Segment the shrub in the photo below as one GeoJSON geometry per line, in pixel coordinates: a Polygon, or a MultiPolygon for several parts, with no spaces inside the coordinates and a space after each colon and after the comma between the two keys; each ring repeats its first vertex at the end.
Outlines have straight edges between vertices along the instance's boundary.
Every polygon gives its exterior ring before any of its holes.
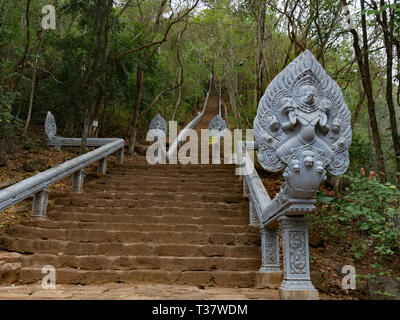
{"type": "Polygon", "coordinates": [[[331,220],[336,219],[346,225],[352,225],[359,231],[367,235],[367,238],[353,240],[353,253],[356,258],[359,258],[370,250],[372,245],[376,259],[388,257],[393,254],[396,249],[398,249],[400,232],[397,223],[400,216],[398,211],[400,196],[400,191],[393,185],[389,183],[383,184],[378,181],[376,177],[352,176],[348,175],[344,177],[349,181],[349,186],[345,188],[346,192],[342,199],[336,199],[319,194],[318,200],[330,204],[333,214],[325,221],[334,222],[331,220]]]}

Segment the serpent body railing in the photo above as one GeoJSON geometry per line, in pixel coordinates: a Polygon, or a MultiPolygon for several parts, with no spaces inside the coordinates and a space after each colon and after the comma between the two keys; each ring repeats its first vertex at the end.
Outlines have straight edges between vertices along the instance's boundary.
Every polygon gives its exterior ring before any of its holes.
{"type": "Polygon", "coordinates": [[[84,168],[95,162],[99,161],[98,170],[99,173],[106,174],[107,166],[107,156],[117,151],[117,158],[119,163],[123,163],[124,153],[124,139],[114,139],[99,148],[47,170],[31,177],[23,180],[7,188],[0,191],[0,211],[18,203],[33,195],[32,216],[46,217],[46,213],[48,196],[47,188],[53,184],[73,174],[72,189],[76,192],[82,192],[83,182],[84,168]]]}
{"type": "Polygon", "coordinates": [[[180,146],[185,139],[186,139],[188,131],[192,129],[199,123],[203,116],[204,116],[212,88],[212,82],[213,84],[212,77],[210,79],[209,89],[203,107],[202,111],[191,121],[180,131],[177,137],[169,148],[168,152],[166,154],[167,161],[169,161],[173,158],[174,154],[180,146]]]}

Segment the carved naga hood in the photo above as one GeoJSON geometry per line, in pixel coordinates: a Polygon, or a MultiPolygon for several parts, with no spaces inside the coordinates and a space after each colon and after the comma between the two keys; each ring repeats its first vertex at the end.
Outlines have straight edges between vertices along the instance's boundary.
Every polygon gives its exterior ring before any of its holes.
{"type": "MultiPolygon", "coordinates": [[[[348,151],[351,144],[352,136],[350,121],[351,115],[339,86],[327,73],[308,49],[292,62],[271,82],[259,104],[257,115],[254,121],[255,137],[259,147],[258,156],[259,162],[264,169],[274,172],[278,172],[285,169],[284,176],[286,180],[281,192],[273,202],[290,202],[294,199],[313,199],[318,186],[326,179],[326,170],[334,175],[342,175],[347,169],[349,164],[348,151]]],[[[299,211],[313,209],[313,206],[299,208],[299,211]]]]}
{"type": "Polygon", "coordinates": [[[167,134],[167,129],[168,131],[167,124],[167,123],[163,117],[159,114],[157,114],[151,121],[149,125],[149,130],[161,130],[166,136],[167,134]]]}
{"type": "Polygon", "coordinates": [[[225,129],[227,129],[226,123],[224,119],[219,115],[216,115],[210,122],[208,128],[210,132],[210,135],[224,136],[225,132],[225,129]]]}

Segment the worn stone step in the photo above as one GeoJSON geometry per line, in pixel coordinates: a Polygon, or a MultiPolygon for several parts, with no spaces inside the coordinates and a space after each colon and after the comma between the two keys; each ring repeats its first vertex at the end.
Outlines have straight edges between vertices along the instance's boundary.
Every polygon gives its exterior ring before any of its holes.
{"type": "MultiPolygon", "coordinates": [[[[254,287],[256,271],[187,271],[183,272],[179,271],[149,270],[133,270],[129,271],[113,270],[80,270],[69,268],[60,268],[56,270],[57,284],[79,284],[84,285],[110,283],[133,283],[144,284],[149,283],[186,285],[196,285],[220,287],[254,287]]],[[[19,276],[21,283],[32,283],[42,281],[43,276],[41,268],[27,267],[19,270],[19,276]]]]}
{"type": "Polygon", "coordinates": [[[247,225],[249,222],[249,218],[244,216],[242,217],[228,217],[206,216],[195,217],[193,216],[171,215],[140,215],[118,214],[96,214],[90,213],[68,212],[52,212],[49,216],[52,220],[63,221],[95,222],[120,223],[135,223],[139,224],[148,223],[181,224],[198,224],[202,225],[207,224],[236,225],[247,225]]]}
{"type": "Polygon", "coordinates": [[[146,223],[142,224],[130,223],[113,223],[91,222],[60,221],[55,221],[47,219],[29,219],[21,222],[22,225],[50,229],[79,229],[98,230],[121,231],[168,231],[191,232],[209,232],[224,233],[248,233],[259,234],[258,228],[245,225],[226,225],[206,224],[202,225],[194,224],[156,224],[146,223]]]}
{"type": "Polygon", "coordinates": [[[18,225],[8,229],[7,234],[11,237],[22,239],[37,239],[48,240],[46,239],[80,242],[104,243],[109,242],[136,243],[173,243],[205,245],[213,244],[220,245],[260,245],[260,238],[257,234],[241,233],[237,234],[231,233],[215,233],[193,232],[161,231],[120,231],[98,230],[76,229],[50,229],[18,225]]]}
{"type": "Polygon", "coordinates": [[[166,256],[189,257],[226,257],[249,258],[256,258],[260,256],[260,247],[252,245],[206,245],[184,244],[128,243],[119,243],[115,242],[107,243],[89,243],[59,240],[17,239],[4,235],[0,236],[0,249],[5,249],[22,253],[34,253],[76,255],[97,255],[120,256],[130,255],[135,256],[166,256]]]}
{"type": "Polygon", "coordinates": [[[174,176],[169,177],[167,176],[151,176],[145,175],[141,176],[133,175],[116,175],[115,174],[98,178],[97,183],[110,183],[129,184],[133,182],[152,185],[159,183],[168,183],[172,186],[182,184],[197,184],[212,185],[220,183],[224,183],[226,185],[234,185],[240,183],[239,178],[235,176],[229,177],[198,177],[188,177],[184,175],[180,177],[174,176]]]}
{"type": "Polygon", "coordinates": [[[196,199],[192,199],[184,202],[173,200],[168,200],[158,201],[157,199],[151,200],[122,199],[116,200],[112,199],[88,199],[82,196],[79,198],[59,198],[55,199],[55,204],[67,206],[86,206],[93,207],[112,208],[116,207],[125,208],[141,208],[162,207],[169,208],[167,207],[186,208],[216,208],[221,209],[244,210],[248,207],[248,203],[245,201],[239,201],[237,198],[216,200],[216,202],[202,202],[196,199]]]}
{"type": "Polygon", "coordinates": [[[8,285],[14,283],[18,280],[18,271],[22,265],[22,257],[24,256],[19,253],[15,252],[4,251],[0,250],[0,285],[8,285]]]}
{"type": "Polygon", "coordinates": [[[146,193],[142,192],[116,192],[105,191],[101,192],[93,192],[81,194],[77,193],[56,193],[51,195],[52,199],[65,201],[65,199],[76,200],[74,199],[81,200],[83,197],[85,201],[98,200],[148,200],[171,201],[179,201],[184,202],[190,199],[199,202],[210,202],[214,203],[219,202],[229,202],[231,203],[244,201],[242,195],[233,195],[228,193],[222,194],[204,194],[193,192],[170,193],[154,192],[150,192],[146,193]]]}
{"type": "Polygon", "coordinates": [[[136,169],[142,169],[147,168],[153,170],[162,169],[171,170],[175,169],[176,170],[187,170],[185,169],[194,170],[212,170],[229,169],[234,170],[237,166],[234,164],[204,164],[205,165],[199,164],[195,165],[195,164],[186,165],[182,164],[161,164],[151,165],[147,163],[141,164],[137,164],[128,160],[126,160],[124,164],[113,164],[113,168],[136,169]]]}
{"type": "Polygon", "coordinates": [[[44,254],[36,254],[24,257],[22,267],[41,267],[45,265],[51,265],[57,269],[62,268],[70,268],[90,270],[152,270],[177,271],[210,271],[214,270],[237,271],[257,271],[260,267],[261,262],[259,258],[248,258],[202,257],[168,257],[146,256],[109,256],[101,255],[95,256],[91,255],[87,256],[77,256],[61,255],[63,256],[44,254]]]}
{"type": "Polygon", "coordinates": [[[116,186],[118,187],[122,186],[123,187],[133,187],[140,188],[144,186],[151,186],[155,188],[160,187],[167,187],[173,190],[177,187],[179,188],[183,187],[189,190],[193,190],[191,188],[195,187],[208,188],[223,188],[227,190],[231,190],[232,189],[236,190],[239,188],[243,187],[243,182],[239,181],[233,183],[225,181],[217,182],[219,181],[210,181],[210,179],[204,182],[198,181],[182,181],[171,183],[170,181],[166,180],[159,181],[155,180],[150,180],[148,179],[144,181],[143,180],[139,181],[133,177],[129,181],[125,181],[101,179],[94,180],[84,185],[86,186],[99,185],[112,188],[116,186]]]}
{"type": "Polygon", "coordinates": [[[175,193],[186,192],[195,193],[200,192],[203,194],[213,194],[217,193],[234,194],[241,194],[242,190],[242,185],[231,186],[227,187],[214,185],[205,187],[191,184],[190,189],[186,186],[179,185],[172,188],[169,184],[159,185],[144,185],[140,186],[109,184],[85,184],[83,189],[85,194],[88,194],[93,191],[96,192],[100,191],[121,192],[137,192],[139,191],[144,192],[175,193]]]}
{"type": "Polygon", "coordinates": [[[134,175],[139,173],[142,174],[152,175],[157,174],[163,174],[172,175],[176,174],[197,175],[213,175],[211,174],[218,175],[231,175],[235,173],[236,167],[216,169],[195,169],[190,167],[192,166],[187,166],[183,168],[175,168],[172,166],[161,167],[155,168],[151,167],[135,168],[130,168],[112,167],[107,170],[111,173],[115,173],[130,174],[134,175]]]}
{"type": "Polygon", "coordinates": [[[60,213],[67,213],[71,212],[76,213],[104,214],[111,215],[121,215],[126,214],[128,215],[139,216],[143,215],[148,216],[156,216],[179,215],[183,216],[200,217],[248,217],[248,210],[220,208],[217,206],[213,208],[196,208],[192,209],[172,207],[167,208],[163,207],[133,207],[129,208],[121,207],[115,207],[111,208],[107,207],[96,207],[74,206],[53,205],[48,209],[47,214],[50,217],[56,217],[60,213]]]}

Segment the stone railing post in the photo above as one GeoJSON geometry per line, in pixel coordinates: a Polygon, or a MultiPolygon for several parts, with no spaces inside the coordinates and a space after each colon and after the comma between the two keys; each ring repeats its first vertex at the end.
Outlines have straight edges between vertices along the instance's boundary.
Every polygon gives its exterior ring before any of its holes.
{"type": "Polygon", "coordinates": [[[47,210],[48,196],[49,192],[45,189],[33,195],[32,209],[31,216],[33,217],[46,218],[47,210]]]}
{"type": "Polygon", "coordinates": [[[282,231],[283,260],[284,270],[284,277],[280,287],[280,293],[281,299],[288,300],[313,300],[318,299],[318,292],[314,287],[311,281],[310,275],[309,258],[308,231],[308,219],[303,217],[283,217],[279,219],[279,224],[282,231]]]}
{"type": "Polygon", "coordinates": [[[243,179],[243,197],[248,198],[249,196],[249,190],[246,179],[243,179]]]}
{"type": "Polygon", "coordinates": [[[100,159],[98,163],[98,167],[97,172],[100,174],[106,174],[107,172],[107,157],[103,157],[105,158],[100,159]]]}
{"type": "Polygon", "coordinates": [[[260,223],[255,205],[255,203],[251,195],[249,195],[249,213],[250,221],[249,225],[251,226],[255,226],[256,227],[260,225],[260,223]]]}
{"type": "Polygon", "coordinates": [[[117,163],[119,164],[123,164],[124,162],[124,148],[122,148],[118,150],[117,153],[117,163]]]}
{"type": "Polygon", "coordinates": [[[84,175],[84,171],[85,170],[81,169],[80,170],[74,173],[72,177],[72,191],[79,193],[81,193],[83,189],[84,175]]]}
{"type": "Polygon", "coordinates": [[[256,275],[256,286],[259,288],[270,288],[274,289],[278,288],[281,282],[282,278],[282,273],[280,267],[279,242],[279,230],[276,228],[272,228],[260,227],[261,239],[262,261],[262,265],[259,271],[256,275]]]}

